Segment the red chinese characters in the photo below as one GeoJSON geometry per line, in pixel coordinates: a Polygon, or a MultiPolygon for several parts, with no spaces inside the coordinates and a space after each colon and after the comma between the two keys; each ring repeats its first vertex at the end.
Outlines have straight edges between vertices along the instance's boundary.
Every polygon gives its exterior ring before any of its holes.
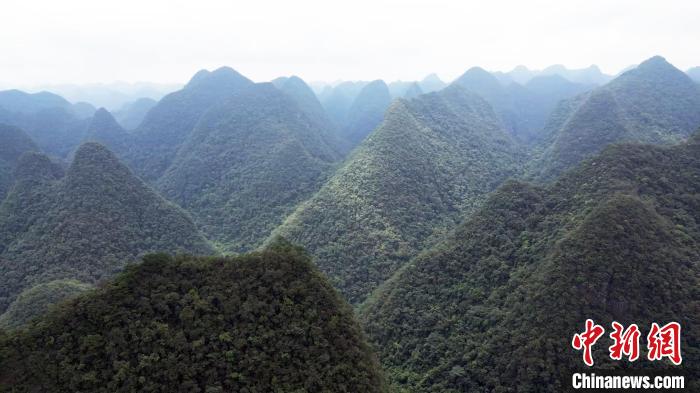
{"type": "Polygon", "coordinates": [[[672,322],[660,327],[657,323],[653,323],[650,331],[647,337],[648,357],[649,361],[661,360],[668,357],[673,364],[678,365],[682,363],[682,358],[680,348],[680,338],[681,328],[679,323],[672,322]]]}
{"type": "Polygon", "coordinates": [[[583,359],[585,364],[589,366],[593,366],[592,347],[604,333],[605,331],[603,327],[594,323],[592,319],[586,319],[586,329],[583,333],[575,334],[572,340],[572,345],[574,349],[579,350],[583,349],[583,359]]]}
{"type": "Polygon", "coordinates": [[[617,322],[612,322],[613,331],[610,336],[614,343],[609,349],[611,359],[616,360],[621,360],[623,355],[627,356],[629,361],[634,362],[639,358],[639,342],[640,332],[638,327],[636,324],[632,324],[625,330],[623,326],[617,322]]]}

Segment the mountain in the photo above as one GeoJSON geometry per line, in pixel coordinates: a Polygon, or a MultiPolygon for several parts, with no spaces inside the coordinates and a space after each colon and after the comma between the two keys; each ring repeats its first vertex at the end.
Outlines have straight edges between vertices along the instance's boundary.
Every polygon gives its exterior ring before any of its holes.
{"type": "Polygon", "coordinates": [[[591,88],[591,86],[576,84],[556,75],[536,77],[532,79],[524,86],[517,83],[511,83],[505,86],[492,74],[478,67],[474,67],[468,70],[453,83],[461,86],[481,96],[491,104],[506,128],[518,140],[527,144],[539,139],[539,133],[545,125],[547,120],[559,101],[576,95],[591,88]]]}
{"type": "Polygon", "coordinates": [[[424,79],[419,82],[419,86],[424,93],[428,93],[440,90],[446,87],[446,83],[441,80],[435,73],[427,75],[424,79]]]}
{"type": "Polygon", "coordinates": [[[239,252],[255,248],[297,205],[318,190],[327,174],[342,156],[335,148],[330,130],[321,128],[317,117],[313,118],[291,97],[270,84],[254,84],[206,113],[175,156],[171,166],[157,183],[158,188],[168,198],[193,213],[200,228],[223,249],[230,252],[239,252]]]}
{"type": "Polygon", "coordinates": [[[536,172],[541,179],[550,179],[584,159],[600,151],[608,144],[624,141],[636,141],[654,143],[673,143],[684,139],[700,125],[700,87],[684,73],[674,67],[661,57],[657,56],[646,61],[607,84],[594,90],[580,100],[579,104],[571,107],[572,111],[564,121],[556,120],[562,127],[554,135],[537,165],[536,172]]]}
{"type": "Polygon", "coordinates": [[[75,115],[79,118],[83,119],[92,117],[96,111],[96,108],[92,104],[85,102],[78,102],[72,105],[72,110],[75,115]]]}
{"type": "Polygon", "coordinates": [[[0,91],[0,122],[20,128],[30,136],[42,151],[53,156],[64,157],[76,147],[84,137],[87,120],[76,115],[75,107],[60,96],[46,92],[31,94],[16,90],[0,91]]]}
{"type": "Polygon", "coordinates": [[[349,157],[346,161],[315,195],[298,207],[273,234],[282,236],[307,248],[315,257],[320,268],[352,303],[359,303],[376,287],[428,244],[455,224],[455,219],[476,207],[486,194],[515,172],[520,158],[516,145],[502,128],[491,108],[484,100],[455,85],[436,93],[426,94],[411,100],[399,99],[388,109],[384,121],[349,157]]]}
{"type": "Polygon", "coordinates": [[[85,143],[77,150],[72,163],[64,176],[62,168],[43,155],[36,153],[24,153],[17,166],[15,186],[0,206],[0,259],[6,262],[0,265],[0,312],[4,311],[20,292],[37,284],[60,279],[75,279],[88,283],[95,282],[119,270],[128,262],[147,252],[163,251],[170,252],[209,253],[213,251],[207,242],[197,231],[189,216],[176,206],[166,201],[137,178],[104,147],[95,143],[85,143]]]}
{"type": "Polygon", "coordinates": [[[157,105],[157,101],[150,98],[140,98],[140,99],[126,103],[118,110],[114,114],[116,119],[123,128],[127,130],[133,130],[137,128],[151,109],[157,105]]]}
{"type": "Polygon", "coordinates": [[[171,164],[179,147],[187,138],[202,115],[211,107],[231,97],[236,93],[253,84],[250,80],[228,67],[223,67],[214,71],[200,70],[183,89],[169,94],[162,98],[147,114],[138,128],[133,131],[133,140],[128,151],[124,152],[118,152],[138,175],[148,181],[154,181],[162,175],[171,164]]]}
{"type": "Polygon", "coordinates": [[[539,75],[558,75],[572,82],[589,85],[602,85],[610,81],[612,77],[603,73],[596,65],[592,65],[587,68],[581,69],[568,69],[562,65],[554,65],[546,68],[539,73],[539,75]]]}
{"type": "Polygon", "coordinates": [[[0,124],[0,203],[14,183],[14,172],[16,164],[23,153],[30,151],[38,151],[39,149],[28,135],[16,127],[0,124]]]}
{"type": "Polygon", "coordinates": [[[10,330],[24,326],[34,319],[45,315],[54,304],[71,299],[92,288],[92,286],[75,280],[68,279],[64,280],[56,280],[49,282],[39,284],[26,290],[19,294],[16,298],[8,307],[5,313],[0,315],[0,329],[10,330]]]}
{"type": "Polygon", "coordinates": [[[109,392],[122,391],[195,392],[387,392],[381,370],[349,307],[303,253],[294,248],[277,246],[271,250],[230,258],[170,257],[160,254],[146,256],[141,264],[132,266],[101,288],[86,293],[54,310],[27,329],[0,336],[0,390],[56,392],[71,391],[109,392]]]}
{"type": "Polygon", "coordinates": [[[72,104],[60,96],[47,92],[41,92],[32,94],[17,90],[8,90],[4,91],[0,91],[0,106],[6,110],[12,112],[27,114],[39,112],[46,109],[57,108],[61,108],[70,111],[72,108],[72,104]]]}
{"type": "Polygon", "coordinates": [[[127,150],[130,136],[120,125],[111,114],[105,108],[100,108],[94,114],[87,128],[86,139],[88,141],[97,142],[110,147],[118,151],[122,151],[127,150]]]}
{"type": "Polygon", "coordinates": [[[109,110],[115,112],[129,103],[137,100],[141,98],[149,98],[157,101],[166,95],[182,88],[182,84],[169,84],[145,82],[137,82],[133,83],[123,82],[116,82],[112,83],[68,84],[55,84],[33,87],[33,91],[44,89],[56,93],[72,102],[86,102],[98,107],[104,107],[109,110]]]}
{"type": "Polygon", "coordinates": [[[693,67],[695,68],[688,69],[686,72],[688,76],[692,79],[697,82],[700,82],[700,67],[693,67]]]}
{"type": "Polygon", "coordinates": [[[331,88],[325,89],[319,98],[324,108],[331,119],[339,129],[343,128],[347,121],[348,112],[354,101],[360,92],[367,84],[367,82],[357,82],[345,81],[331,88]]]}
{"type": "Polygon", "coordinates": [[[352,146],[356,146],[379,125],[384,117],[384,113],[391,103],[391,97],[386,83],[381,80],[376,80],[366,85],[360,92],[353,102],[348,111],[347,118],[342,135],[352,146]]]}
{"type": "MultiPolygon", "coordinates": [[[[626,326],[636,322],[645,338],[653,321],[662,324],[675,320],[682,325],[683,367],[673,369],[674,374],[695,366],[700,360],[698,315],[700,311],[700,185],[700,132],[690,143],[669,147],[633,144],[610,147],[550,185],[541,187],[519,182],[508,182],[441,244],[419,255],[375,293],[360,312],[361,320],[394,384],[408,392],[482,391],[521,392],[557,392],[569,390],[572,371],[584,368],[580,352],[571,349],[572,335],[583,330],[588,317],[610,332],[613,319],[626,326]]],[[[611,342],[607,332],[594,349],[595,370],[610,368],[669,367],[667,362],[611,362],[607,350],[611,342]]],[[[647,355],[641,338],[642,356],[647,355]]]]}
{"type": "Polygon", "coordinates": [[[417,82],[414,82],[407,88],[403,95],[403,98],[410,99],[410,98],[414,98],[424,93],[420,86],[417,82]]]}

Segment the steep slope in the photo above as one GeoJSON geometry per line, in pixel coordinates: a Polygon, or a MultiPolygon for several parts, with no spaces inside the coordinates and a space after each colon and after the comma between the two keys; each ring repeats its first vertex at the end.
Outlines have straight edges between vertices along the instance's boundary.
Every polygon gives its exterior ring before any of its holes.
{"type": "Polygon", "coordinates": [[[153,181],[162,175],[172,162],[179,147],[187,138],[201,116],[210,108],[235,94],[242,89],[252,85],[251,81],[230,68],[223,67],[211,72],[204,70],[198,72],[182,90],[169,94],[161,99],[155,107],[150,110],[139,127],[133,133],[133,140],[127,152],[118,152],[140,176],[148,181],[153,181]]]}
{"type": "MultiPolygon", "coordinates": [[[[700,164],[700,133],[692,143],[670,148],[641,145],[622,145],[610,148],[545,189],[510,181],[491,196],[486,204],[443,243],[415,259],[377,291],[361,312],[361,322],[381,353],[382,362],[391,373],[393,383],[411,392],[479,391],[515,391],[560,392],[570,387],[572,370],[584,368],[580,353],[571,349],[572,334],[583,331],[586,318],[590,318],[610,332],[613,319],[626,326],[636,322],[646,336],[652,321],[664,324],[671,321],[681,322],[684,365],[694,367],[700,359],[698,314],[700,310],[700,164]]],[[[611,342],[606,335],[595,348],[596,367],[667,367],[663,362],[612,362],[606,351],[611,342]]]]}
{"type": "Polygon", "coordinates": [[[277,246],[273,249],[234,258],[201,258],[148,255],[140,265],[132,266],[104,287],[81,296],[51,313],[40,323],[0,340],[0,390],[56,392],[70,391],[115,392],[128,391],[187,392],[386,392],[380,369],[348,305],[313,266],[308,257],[294,248],[277,246]]]}
{"type": "Polygon", "coordinates": [[[106,146],[108,146],[116,151],[123,151],[128,148],[130,135],[125,131],[115,119],[110,112],[103,108],[99,108],[94,114],[87,128],[86,137],[87,141],[97,142],[106,146]]]}
{"type": "Polygon", "coordinates": [[[114,113],[114,117],[123,128],[127,130],[134,130],[138,127],[151,109],[157,105],[157,101],[150,98],[141,98],[135,101],[127,103],[114,113]]]}
{"type": "Polygon", "coordinates": [[[327,138],[327,131],[319,127],[318,120],[310,117],[288,96],[270,84],[257,84],[246,89],[224,103],[206,113],[176,156],[172,165],[157,185],[164,195],[193,213],[200,228],[226,251],[239,252],[255,248],[290,213],[295,206],[318,190],[327,173],[341,156],[327,138]]]}
{"type": "Polygon", "coordinates": [[[623,74],[608,84],[594,90],[585,99],[568,117],[544,151],[536,170],[537,176],[543,179],[551,179],[584,159],[598,152],[610,143],[625,141],[635,141],[655,143],[671,143],[681,141],[700,126],[700,87],[685,74],[671,65],[662,58],[657,56],[644,62],[634,69],[623,74]]]}
{"type": "Polygon", "coordinates": [[[342,132],[342,136],[349,142],[351,146],[356,146],[377,127],[384,117],[384,113],[391,103],[391,97],[386,83],[381,80],[376,80],[366,85],[360,92],[353,102],[347,114],[347,119],[342,132]]]}
{"type": "Polygon", "coordinates": [[[16,171],[16,184],[0,207],[0,257],[5,261],[0,267],[0,311],[4,311],[9,304],[22,290],[40,283],[57,279],[72,278],[87,282],[94,282],[112,274],[123,267],[125,263],[145,253],[157,251],[174,252],[209,253],[213,251],[196,229],[190,218],[179,208],[167,202],[137,178],[104,147],[95,143],[85,143],[76,153],[72,164],[64,177],[60,167],[41,154],[27,153],[21,158],[16,171]]]}
{"type": "Polygon", "coordinates": [[[22,154],[29,151],[38,151],[38,148],[28,135],[16,127],[0,124],[0,202],[2,201],[14,182],[14,174],[15,166],[22,154]]]}
{"type": "Polygon", "coordinates": [[[426,94],[412,100],[397,100],[388,111],[384,121],[351,155],[346,162],[317,194],[298,208],[275,232],[309,249],[319,266],[352,303],[359,303],[378,285],[446,228],[450,228],[460,215],[476,206],[484,195],[513,173],[519,157],[513,142],[501,128],[495,114],[486,102],[455,85],[438,93],[426,94]]]}

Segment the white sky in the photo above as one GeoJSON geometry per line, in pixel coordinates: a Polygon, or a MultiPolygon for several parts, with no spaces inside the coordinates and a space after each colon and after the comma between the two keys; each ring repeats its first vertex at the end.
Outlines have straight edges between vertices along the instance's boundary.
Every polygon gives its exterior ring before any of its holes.
{"type": "Polygon", "coordinates": [[[0,84],[21,86],[51,83],[77,83],[125,81],[185,82],[199,69],[228,65],[257,81],[269,80],[277,76],[295,74],[309,81],[347,79],[414,80],[434,71],[448,81],[477,64],[489,70],[508,70],[521,63],[536,69],[558,62],[574,69],[597,63],[606,73],[612,73],[659,53],[683,70],[700,64],[700,0],[479,0],[379,0],[323,1],[301,0],[274,1],[268,0],[224,1],[202,0],[121,0],[117,1],[79,0],[2,0],[0,24],[0,84]]]}

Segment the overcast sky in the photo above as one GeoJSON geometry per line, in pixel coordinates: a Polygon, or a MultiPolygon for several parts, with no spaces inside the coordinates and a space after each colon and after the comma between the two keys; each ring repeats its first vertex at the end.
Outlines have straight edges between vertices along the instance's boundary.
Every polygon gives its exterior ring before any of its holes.
{"type": "Polygon", "coordinates": [[[52,83],[78,83],[123,81],[184,82],[198,69],[228,65],[257,81],[269,80],[277,76],[295,74],[309,81],[346,79],[414,80],[434,71],[448,81],[477,64],[489,70],[508,70],[521,63],[535,69],[558,63],[575,69],[596,63],[609,74],[658,53],[683,70],[700,64],[700,0],[528,0],[514,1],[492,0],[355,0],[349,1],[269,0],[223,1],[137,0],[102,1],[90,0],[3,0],[0,28],[0,84],[19,86],[52,83]]]}

